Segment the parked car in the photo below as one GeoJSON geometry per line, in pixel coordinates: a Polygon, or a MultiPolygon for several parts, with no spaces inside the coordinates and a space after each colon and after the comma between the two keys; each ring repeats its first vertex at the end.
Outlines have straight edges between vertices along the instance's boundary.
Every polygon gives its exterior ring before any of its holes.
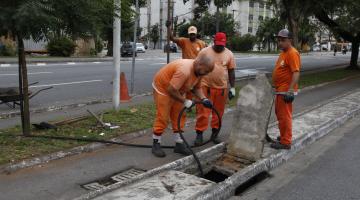
{"type": "Polygon", "coordinates": [[[164,48],[164,52],[167,52],[168,49],[170,52],[176,53],[177,51],[177,45],[176,44],[172,42],[172,43],[169,44],[169,48],[168,45],[165,45],[164,48]]]}
{"type": "MultiPolygon", "coordinates": [[[[133,54],[133,44],[131,43],[124,43],[121,47],[121,56],[123,57],[128,56],[132,56],[133,54]]],[[[135,52],[135,56],[137,56],[137,52],[135,52]]]]}
{"type": "Polygon", "coordinates": [[[146,49],[145,51],[145,47],[144,44],[140,43],[136,43],[136,51],[138,52],[145,53],[146,49]]]}

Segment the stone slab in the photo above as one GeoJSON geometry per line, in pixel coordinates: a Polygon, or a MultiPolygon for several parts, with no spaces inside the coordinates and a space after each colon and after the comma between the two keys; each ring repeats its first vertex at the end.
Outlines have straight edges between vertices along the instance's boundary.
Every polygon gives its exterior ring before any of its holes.
{"type": "Polygon", "coordinates": [[[192,196],[200,191],[205,190],[214,185],[215,183],[205,179],[200,178],[196,176],[187,174],[179,171],[169,170],[171,171],[164,172],[148,178],[141,181],[124,187],[94,199],[99,200],[121,200],[125,199],[130,200],[138,200],[142,199],[151,200],[181,200],[192,199],[192,196]]]}
{"type": "Polygon", "coordinates": [[[230,155],[253,161],[260,159],[262,153],[268,117],[271,110],[271,106],[273,97],[271,86],[265,74],[257,74],[256,78],[251,81],[240,90],[236,108],[231,133],[228,142],[228,152],[230,155]]]}

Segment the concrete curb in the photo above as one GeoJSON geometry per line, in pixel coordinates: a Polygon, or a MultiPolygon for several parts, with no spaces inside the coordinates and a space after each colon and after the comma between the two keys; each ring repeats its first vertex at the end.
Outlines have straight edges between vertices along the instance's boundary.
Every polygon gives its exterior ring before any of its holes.
{"type": "Polygon", "coordinates": [[[360,114],[360,108],[348,112],[340,118],[330,120],[325,123],[318,129],[308,133],[299,138],[295,140],[290,151],[286,150],[279,151],[278,153],[274,154],[267,158],[262,159],[256,162],[231,176],[223,182],[216,185],[206,192],[199,193],[196,199],[203,200],[218,200],[227,199],[234,195],[237,187],[244,183],[248,180],[261,172],[270,170],[275,168],[281,164],[285,162],[292,157],[306,146],[311,144],[316,141],[325,136],[332,131],[342,125],[347,121],[352,118],[360,114]]]}

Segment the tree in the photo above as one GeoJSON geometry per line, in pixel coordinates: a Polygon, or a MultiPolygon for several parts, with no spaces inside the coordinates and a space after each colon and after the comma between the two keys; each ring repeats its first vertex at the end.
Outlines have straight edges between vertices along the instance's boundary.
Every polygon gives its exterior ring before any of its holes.
{"type": "Polygon", "coordinates": [[[225,32],[227,35],[227,37],[232,37],[236,32],[237,26],[239,26],[239,24],[235,22],[232,15],[224,13],[220,13],[218,17],[217,18],[216,14],[211,14],[205,11],[199,19],[190,21],[189,23],[186,23],[178,27],[179,32],[179,36],[186,37],[187,35],[187,30],[189,26],[193,25],[197,27],[199,32],[202,34],[202,37],[208,36],[210,37],[214,35],[217,32],[216,27],[216,22],[218,18],[220,27],[218,31],[225,32]]]}
{"type": "Polygon", "coordinates": [[[274,18],[268,19],[263,20],[260,24],[257,31],[256,35],[259,42],[262,43],[263,46],[267,46],[268,52],[272,51],[271,50],[271,45],[272,43],[275,47],[276,45],[276,36],[280,29],[281,30],[284,26],[284,25],[280,20],[279,18],[275,17],[274,18]]]}
{"type": "Polygon", "coordinates": [[[352,43],[352,51],[349,69],[359,69],[358,62],[359,51],[360,37],[360,1],[344,0],[325,0],[323,1],[316,1],[316,9],[314,9],[314,13],[317,19],[325,24],[333,33],[338,35],[342,38],[352,43]]]}
{"type": "Polygon", "coordinates": [[[160,35],[159,28],[159,24],[154,24],[156,25],[152,25],[150,31],[150,36],[148,36],[152,39],[151,40],[154,44],[154,50],[156,47],[156,45],[160,38],[159,33],[160,35]]]}
{"type": "Polygon", "coordinates": [[[8,33],[16,39],[17,43],[19,62],[19,90],[22,97],[21,106],[23,134],[30,135],[30,120],[27,71],[23,39],[31,39],[38,41],[50,34],[67,34],[74,37],[90,35],[96,31],[100,24],[100,17],[102,14],[103,8],[113,4],[113,0],[92,0],[94,1],[80,0],[75,1],[71,0],[56,1],[58,0],[2,0],[0,3],[0,34],[8,33]]]}
{"type": "MultiPolygon", "coordinates": [[[[212,1],[216,7],[216,20],[215,22],[216,32],[219,32],[220,30],[220,8],[225,8],[232,4],[233,2],[233,0],[195,0],[194,3],[198,5],[194,10],[194,15],[195,19],[199,18],[203,13],[207,12],[211,3],[212,1]]],[[[190,0],[183,0],[184,4],[190,0]]]]}
{"type": "Polygon", "coordinates": [[[279,11],[280,17],[282,20],[286,21],[289,27],[289,29],[293,34],[293,42],[295,47],[299,49],[301,48],[300,45],[299,34],[300,28],[300,24],[303,24],[306,19],[310,16],[313,10],[314,1],[310,0],[270,0],[269,2],[279,11]]]}

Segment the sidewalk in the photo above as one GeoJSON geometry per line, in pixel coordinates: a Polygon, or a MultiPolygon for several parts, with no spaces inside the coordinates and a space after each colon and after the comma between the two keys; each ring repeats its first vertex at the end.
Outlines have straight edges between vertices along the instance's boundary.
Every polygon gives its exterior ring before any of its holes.
{"type": "MultiPolygon", "coordinates": [[[[3,199],[15,199],[19,200],[24,199],[71,199],[89,192],[80,186],[87,183],[97,180],[132,167],[145,170],[151,169],[180,158],[181,156],[172,152],[172,150],[166,150],[167,158],[156,158],[152,156],[149,149],[145,149],[113,146],[94,152],[86,153],[51,162],[44,165],[18,171],[9,175],[0,174],[0,191],[3,199]]],[[[296,100],[294,107],[295,113],[300,113],[314,106],[327,101],[333,97],[338,96],[355,89],[360,85],[360,79],[353,79],[330,84],[323,87],[317,88],[300,93],[296,100]]],[[[231,113],[224,116],[221,138],[225,140],[232,124],[232,117],[231,113]]],[[[131,142],[143,144],[147,144],[151,143],[151,135],[147,135],[132,140],[131,142]]],[[[173,142],[170,132],[164,134],[163,145],[171,145],[173,142]]],[[[191,126],[186,129],[186,137],[191,144],[194,138],[194,134],[191,126]]],[[[208,144],[207,146],[195,149],[198,151],[212,145],[208,144]]]]}

